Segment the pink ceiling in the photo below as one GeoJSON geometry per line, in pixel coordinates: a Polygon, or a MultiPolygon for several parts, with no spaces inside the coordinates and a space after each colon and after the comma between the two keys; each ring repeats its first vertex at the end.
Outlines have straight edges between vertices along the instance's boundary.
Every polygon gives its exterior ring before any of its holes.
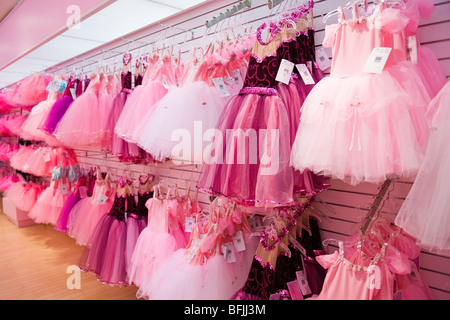
{"type": "Polygon", "coordinates": [[[80,19],[83,20],[116,0],[23,0],[0,24],[0,70],[1,70],[36,48],[58,35],[67,30],[67,21],[74,12],[67,12],[68,7],[72,5],[78,6],[80,10],[80,19]]]}

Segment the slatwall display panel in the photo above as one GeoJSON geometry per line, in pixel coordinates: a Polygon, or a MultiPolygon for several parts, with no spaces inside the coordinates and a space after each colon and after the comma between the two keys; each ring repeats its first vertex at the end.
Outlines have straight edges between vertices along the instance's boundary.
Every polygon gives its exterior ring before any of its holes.
{"type": "MultiPolygon", "coordinates": [[[[169,18],[159,24],[152,25],[108,44],[98,49],[93,50],[53,68],[49,72],[69,73],[75,68],[87,73],[97,69],[101,58],[106,65],[120,67],[123,53],[130,51],[133,55],[133,59],[142,54],[149,53],[154,46],[161,46],[163,36],[167,45],[174,45],[174,52],[181,51],[182,59],[188,59],[192,47],[201,48],[205,42],[205,35],[213,35],[226,27],[226,22],[207,29],[204,23],[235,5],[240,1],[214,0],[206,3],[184,13],[169,18]]],[[[318,206],[326,215],[321,218],[320,225],[322,239],[342,239],[357,232],[362,222],[377,194],[380,186],[368,183],[352,186],[337,180],[332,180],[330,188],[318,197],[318,206]]],[[[85,166],[99,165],[102,169],[107,168],[119,175],[125,171],[131,172],[135,181],[141,173],[153,173],[163,185],[172,187],[176,184],[182,193],[186,190],[187,186],[191,186],[191,196],[195,196],[195,185],[201,171],[201,165],[175,165],[170,161],[164,164],[139,165],[122,163],[113,156],[94,150],[77,150],[78,160],[85,166]]],[[[430,19],[421,21],[418,33],[418,39],[421,44],[432,49],[436,55],[446,75],[450,77],[450,17],[450,0],[435,0],[436,8],[430,19]]],[[[450,259],[442,256],[422,251],[420,258],[421,273],[431,288],[436,299],[450,299],[450,259]]],[[[245,25],[253,31],[277,12],[277,8],[269,11],[266,0],[253,0],[250,7],[232,17],[229,24],[238,23],[245,25]]],[[[392,222],[402,203],[412,186],[412,181],[394,181],[382,205],[380,217],[392,222]]],[[[326,14],[341,5],[345,5],[349,0],[317,0],[314,9],[314,27],[316,31],[316,47],[320,48],[325,32],[325,24],[337,23],[337,15],[330,17],[325,23],[323,19],[326,14]]],[[[207,208],[210,202],[209,195],[199,192],[198,196],[203,208],[207,208]]],[[[327,249],[330,253],[337,248],[330,245],[327,249]]],[[[325,48],[327,53],[332,60],[331,49],[325,48]]],[[[288,6],[292,3],[303,3],[307,1],[289,1],[288,6]]],[[[281,3],[278,8],[283,8],[281,3]]]]}

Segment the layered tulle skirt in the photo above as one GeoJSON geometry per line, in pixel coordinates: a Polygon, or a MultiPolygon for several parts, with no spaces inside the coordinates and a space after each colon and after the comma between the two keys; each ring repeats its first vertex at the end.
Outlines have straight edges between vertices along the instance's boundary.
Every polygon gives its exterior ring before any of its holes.
{"type": "Polygon", "coordinates": [[[301,172],[308,169],[318,174],[343,180],[355,185],[363,181],[374,183],[379,183],[390,177],[414,177],[423,158],[423,148],[416,137],[425,135],[423,124],[417,125],[411,114],[414,103],[407,91],[402,88],[398,81],[387,72],[380,74],[362,74],[345,77],[330,76],[319,82],[308,96],[301,109],[301,122],[292,148],[291,165],[301,172]]]}

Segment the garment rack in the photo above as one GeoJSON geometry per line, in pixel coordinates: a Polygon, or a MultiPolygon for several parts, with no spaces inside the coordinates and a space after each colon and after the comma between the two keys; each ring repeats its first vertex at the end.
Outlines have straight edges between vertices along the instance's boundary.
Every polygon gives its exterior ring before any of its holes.
{"type": "Polygon", "coordinates": [[[383,184],[381,187],[379,192],[369,210],[369,213],[366,215],[365,220],[363,224],[360,228],[361,235],[363,236],[366,232],[370,225],[373,219],[373,218],[378,211],[379,207],[392,182],[389,178],[383,184]]]}
{"type": "Polygon", "coordinates": [[[227,9],[225,13],[219,13],[221,14],[217,17],[213,17],[213,19],[212,20],[208,20],[205,24],[207,28],[209,28],[223,20],[231,16],[239,11],[244,9],[248,7],[249,8],[251,8],[251,0],[245,0],[234,6],[230,9],[227,9]]]}

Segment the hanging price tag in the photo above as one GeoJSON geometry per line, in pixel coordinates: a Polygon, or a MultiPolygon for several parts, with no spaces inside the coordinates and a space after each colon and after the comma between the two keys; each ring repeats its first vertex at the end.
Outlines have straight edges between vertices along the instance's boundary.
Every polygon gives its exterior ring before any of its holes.
{"type": "Polygon", "coordinates": [[[186,217],[185,222],[185,232],[191,232],[192,230],[192,228],[195,222],[195,218],[190,217],[186,217]]]}
{"type": "Polygon", "coordinates": [[[76,98],[76,93],[75,88],[71,88],[69,89],[73,99],[75,100],[76,98]]]}
{"type": "Polygon", "coordinates": [[[167,80],[167,76],[163,74],[162,77],[162,84],[165,89],[169,89],[169,86],[167,80]]]}
{"type": "Polygon", "coordinates": [[[83,199],[88,197],[87,192],[87,188],[84,186],[80,186],[78,190],[79,190],[80,199],[81,198],[83,199]]]}
{"type": "Polygon", "coordinates": [[[221,249],[222,254],[225,258],[227,262],[227,263],[231,263],[236,262],[235,250],[234,247],[233,243],[230,242],[222,244],[221,249]]]}
{"type": "Polygon", "coordinates": [[[315,82],[311,75],[309,70],[306,64],[297,64],[296,66],[298,71],[299,71],[301,77],[306,85],[315,84],[315,82]]]}
{"type": "Polygon", "coordinates": [[[278,70],[277,75],[275,80],[281,82],[285,84],[289,84],[290,78],[295,65],[291,62],[285,59],[282,59],[280,66],[278,70]]]}
{"type": "Polygon", "coordinates": [[[328,55],[323,47],[319,47],[316,51],[316,61],[320,69],[323,71],[331,67],[331,62],[328,55]]]}
{"type": "Polygon", "coordinates": [[[246,249],[245,243],[242,231],[237,231],[233,236],[233,243],[235,248],[237,252],[245,251],[246,249]]]}
{"type": "Polygon", "coordinates": [[[407,39],[407,48],[409,59],[415,64],[417,64],[417,41],[416,36],[412,35],[414,36],[409,36],[407,39]]]}
{"type": "Polygon", "coordinates": [[[363,70],[363,72],[380,74],[383,70],[388,58],[392,48],[386,47],[376,47],[378,48],[374,48],[370,55],[368,60],[367,61],[363,70]]]}
{"type": "Polygon", "coordinates": [[[232,76],[235,82],[238,87],[242,87],[243,86],[243,82],[240,71],[239,69],[236,69],[231,72],[232,76]]]}
{"type": "Polygon", "coordinates": [[[303,295],[302,295],[298,281],[294,280],[286,283],[292,300],[304,300],[303,295]]]}
{"type": "Polygon", "coordinates": [[[107,199],[108,201],[108,197],[106,195],[102,194],[102,196],[101,194],[97,201],[99,204],[103,204],[106,203],[107,199]]]}
{"type": "Polygon", "coordinates": [[[305,272],[302,270],[296,272],[297,280],[299,284],[299,286],[303,296],[309,295],[312,293],[307,280],[305,272]]]}
{"type": "Polygon", "coordinates": [[[67,186],[65,184],[61,184],[60,186],[59,184],[59,189],[60,189],[63,195],[65,195],[69,193],[67,186]]]}
{"type": "Polygon", "coordinates": [[[222,97],[226,97],[230,95],[230,94],[224,82],[223,78],[214,78],[213,81],[214,84],[219,93],[222,97]]]}

